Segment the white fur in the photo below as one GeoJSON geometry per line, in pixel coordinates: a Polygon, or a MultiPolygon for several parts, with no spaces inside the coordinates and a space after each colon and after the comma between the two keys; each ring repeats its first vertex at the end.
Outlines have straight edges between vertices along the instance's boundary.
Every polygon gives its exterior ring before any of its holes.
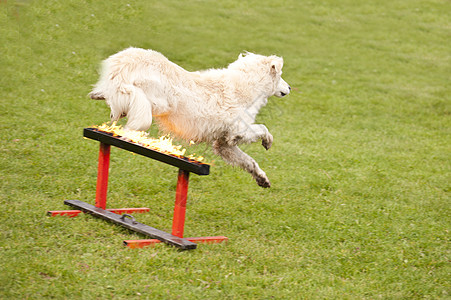
{"type": "Polygon", "coordinates": [[[183,139],[211,143],[216,154],[220,155],[225,161],[233,165],[237,165],[250,172],[260,186],[269,187],[270,183],[266,175],[252,158],[240,150],[237,145],[243,143],[250,143],[261,139],[263,146],[268,150],[271,146],[273,139],[265,125],[254,124],[257,113],[267,102],[268,97],[273,96],[282,97],[290,93],[290,86],[281,78],[283,59],[276,56],[265,56],[249,53],[241,54],[237,60],[224,69],[213,69],[196,72],[189,72],[171,62],[164,56],[156,51],[134,48],[130,48],[111,56],[103,62],[102,76],[89,96],[94,99],[105,99],[111,110],[111,120],[115,121],[122,117],[127,117],[126,128],[134,130],[148,130],[154,117],[163,129],[174,133],[183,139]]]}

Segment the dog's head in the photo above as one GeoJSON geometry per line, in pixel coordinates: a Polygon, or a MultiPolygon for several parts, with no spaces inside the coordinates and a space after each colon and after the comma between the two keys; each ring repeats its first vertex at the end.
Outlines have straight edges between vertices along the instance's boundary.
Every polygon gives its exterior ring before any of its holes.
{"type": "Polygon", "coordinates": [[[246,53],[240,54],[237,61],[229,65],[229,69],[236,69],[249,72],[251,70],[255,70],[260,82],[266,82],[270,80],[272,88],[269,96],[275,96],[281,98],[289,94],[291,90],[289,84],[282,79],[283,58],[274,55],[270,56],[264,56],[247,52],[246,53]]]}
{"type": "Polygon", "coordinates": [[[275,56],[271,56],[269,57],[270,73],[275,79],[275,87],[274,96],[281,98],[289,94],[291,90],[291,88],[288,83],[283,80],[281,76],[282,75],[283,59],[279,57],[275,56]]]}

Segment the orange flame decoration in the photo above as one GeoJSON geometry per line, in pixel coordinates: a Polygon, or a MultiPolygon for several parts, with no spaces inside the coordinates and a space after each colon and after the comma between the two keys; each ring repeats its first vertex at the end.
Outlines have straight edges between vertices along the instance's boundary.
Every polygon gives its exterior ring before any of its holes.
{"type": "MultiPolygon", "coordinates": [[[[168,135],[162,136],[157,139],[150,137],[148,133],[143,131],[128,130],[119,125],[116,125],[116,121],[111,124],[105,123],[99,126],[92,126],[100,131],[113,134],[115,136],[119,136],[124,139],[137,144],[156,151],[175,156],[188,158],[188,159],[203,163],[204,157],[193,154],[185,157],[186,149],[182,148],[182,145],[172,145],[173,138],[168,135]]],[[[190,145],[195,144],[191,140],[190,145]]]]}

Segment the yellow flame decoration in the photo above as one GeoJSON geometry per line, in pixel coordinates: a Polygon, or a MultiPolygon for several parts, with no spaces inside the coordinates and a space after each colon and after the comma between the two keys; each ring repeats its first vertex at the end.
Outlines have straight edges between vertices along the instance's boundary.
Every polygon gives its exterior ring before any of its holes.
{"type": "MultiPolygon", "coordinates": [[[[105,123],[101,125],[93,127],[101,131],[114,134],[122,137],[132,142],[139,144],[144,147],[164,153],[182,157],[185,156],[186,149],[182,148],[182,145],[172,145],[173,138],[168,135],[162,136],[157,139],[150,137],[148,133],[143,131],[139,131],[124,129],[121,125],[116,125],[116,121],[111,124],[105,123]]],[[[196,156],[196,154],[191,154],[186,158],[200,162],[204,161],[204,157],[200,156],[196,156]]],[[[190,145],[195,144],[191,140],[190,145]]]]}

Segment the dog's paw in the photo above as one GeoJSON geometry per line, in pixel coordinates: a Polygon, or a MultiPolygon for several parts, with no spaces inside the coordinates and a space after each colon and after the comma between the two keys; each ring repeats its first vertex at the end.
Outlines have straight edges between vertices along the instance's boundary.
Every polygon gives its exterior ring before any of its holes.
{"type": "Polygon", "coordinates": [[[264,137],[262,140],[262,146],[267,150],[269,150],[271,148],[273,141],[273,137],[269,132],[265,139],[264,137]]]}
{"type": "Polygon", "coordinates": [[[271,184],[268,178],[266,177],[259,177],[255,179],[257,180],[256,181],[259,186],[265,188],[270,188],[271,184]]]}

